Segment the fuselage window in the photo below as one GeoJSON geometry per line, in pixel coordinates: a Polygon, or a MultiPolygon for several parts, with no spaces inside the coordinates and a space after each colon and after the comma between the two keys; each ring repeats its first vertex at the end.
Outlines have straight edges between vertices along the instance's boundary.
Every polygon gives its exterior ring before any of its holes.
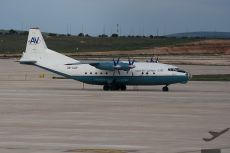
{"type": "Polygon", "coordinates": [[[100,72],[101,75],[104,73],[100,72]]]}
{"type": "Polygon", "coordinates": [[[97,75],[97,72],[95,72],[95,75],[97,75]]]}
{"type": "Polygon", "coordinates": [[[84,73],[87,75],[87,72],[84,73]]]}
{"type": "Polygon", "coordinates": [[[106,72],[106,75],[108,75],[108,72],[106,72]]]}
{"type": "Polygon", "coordinates": [[[146,75],[148,75],[148,72],[146,72],[146,75]]]}
{"type": "Polygon", "coordinates": [[[142,72],[142,76],[144,73],[145,72],[142,72]]]}
{"type": "Polygon", "coordinates": [[[92,74],[92,72],[89,73],[92,74]]]}
{"type": "Polygon", "coordinates": [[[176,71],[176,69],[174,68],[169,68],[168,71],[176,71]]]}

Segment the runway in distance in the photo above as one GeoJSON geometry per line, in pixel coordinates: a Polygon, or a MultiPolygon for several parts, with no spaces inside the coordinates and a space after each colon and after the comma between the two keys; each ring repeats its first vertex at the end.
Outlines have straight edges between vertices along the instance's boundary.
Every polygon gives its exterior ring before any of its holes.
{"type": "Polygon", "coordinates": [[[27,43],[26,50],[23,54],[20,60],[20,64],[28,64],[36,66],[71,79],[77,80],[84,83],[96,85],[103,85],[103,90],[126,90],[126,85],[165,85],[162,89],[164,92],[169,90],[168,86],[172,84],[179,83],[186,83],[192,77],[189,73],[176,67],[176,66],[159,63],[158,60],[152,60],[148,62],[136,62],[133,60],[128,59],[128,61],[120,61],[120,59],[114,59],[110,61],[83,62],[74,59],[49,49],[47,47],[39,28],[30,28],[27,43]]]}

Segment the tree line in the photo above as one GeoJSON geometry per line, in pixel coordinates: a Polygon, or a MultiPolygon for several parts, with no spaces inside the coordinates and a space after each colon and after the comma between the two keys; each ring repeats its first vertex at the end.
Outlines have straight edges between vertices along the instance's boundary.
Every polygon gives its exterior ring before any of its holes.
{"type": "MultiPolygon", "coordinates": [[[[122,37],[126,38],[124,37],[131,38],[168,38],[164,36],[155,36],[151,35],[147,36],[136,35],[120,36],[116,33],[114,33],[110,35],[111,36],[104,34],[99,35],[96,37],[103,38],[110,38],[108,37],[115,38],[122,37]]],[[[13,29],[9,29],[11,30],[0,31],[0,35],[28,35],[28,31],[18,31],[13,29]]],[[[73,35],[68,33],[66,34],[47,33],[44,33],[45,36],[49,36],[53,37],[60,36],[70,36],[68,37],[72,36],[85,37],[94,37],[88,34],[80,33],[77,35],[73,35]]]]}

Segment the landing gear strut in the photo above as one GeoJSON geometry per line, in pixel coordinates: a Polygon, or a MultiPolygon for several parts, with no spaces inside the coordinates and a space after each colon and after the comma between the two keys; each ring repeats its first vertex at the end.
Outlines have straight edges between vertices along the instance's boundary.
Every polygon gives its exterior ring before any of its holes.
{"type": "Polygon", "coordinates": [[[162,90],[162,91],[166,92],[170,90],[169,89],[167,85],[163,87],[162,90]]]}

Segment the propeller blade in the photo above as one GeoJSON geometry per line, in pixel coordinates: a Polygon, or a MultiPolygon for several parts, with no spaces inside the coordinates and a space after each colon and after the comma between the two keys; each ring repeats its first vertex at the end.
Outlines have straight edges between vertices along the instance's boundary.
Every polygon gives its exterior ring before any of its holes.
{"type": "Polygon", "coordinates": [[[113,59],[114,66],[117,66],[119,64],[120,58],[116,59],[118,60],[116,62],[114,58],[113,59]]]}
{"type": "Polygon", "coordinates": [[[129,66],[131,63],[130,58],[128,57],[129,66]]]}
{"type": "Polygon", "coordinates": [[[134,58],[131,62],[131,60],[128,56],[128,59],[129,65],[133,65],[135,61],[134,58]]]}
{"type": "Polygon", "coordinates": [[[117,60],[117,65],[119,63],[120,59],[119,57],[117,60]]]}
{"type": "Polygon", "coordinates": [[[128,57],[129,66],[128,66],[130,69],[135,68],[135,65],[133,65],[135,61],[134,58],[131,62],[131,59],[128,57]]]}
{"type": "Polygon", "coordinates": [[[118,69],[117,70],[121,68],[121,66],[119,64],[120,58],[119,58],[115,61],[113,58],[114,68],[114,69],[118,69]]]}
{"type": "Polygon", "coordinates": [[[114,59],[113,57],[113,62],[115,67],[117,64],[115,60],[114,59]]]}
{"type": "Polygon", "coordinates": [[[135,60],[134,58],[131,65],[133,65],[135,61],[135,60]]]}
{"type": "Polygon", "coordinates": [[[150,62],[153,63],[154,63],[154,61],[153,57],[151,57],[150,62]]]}

